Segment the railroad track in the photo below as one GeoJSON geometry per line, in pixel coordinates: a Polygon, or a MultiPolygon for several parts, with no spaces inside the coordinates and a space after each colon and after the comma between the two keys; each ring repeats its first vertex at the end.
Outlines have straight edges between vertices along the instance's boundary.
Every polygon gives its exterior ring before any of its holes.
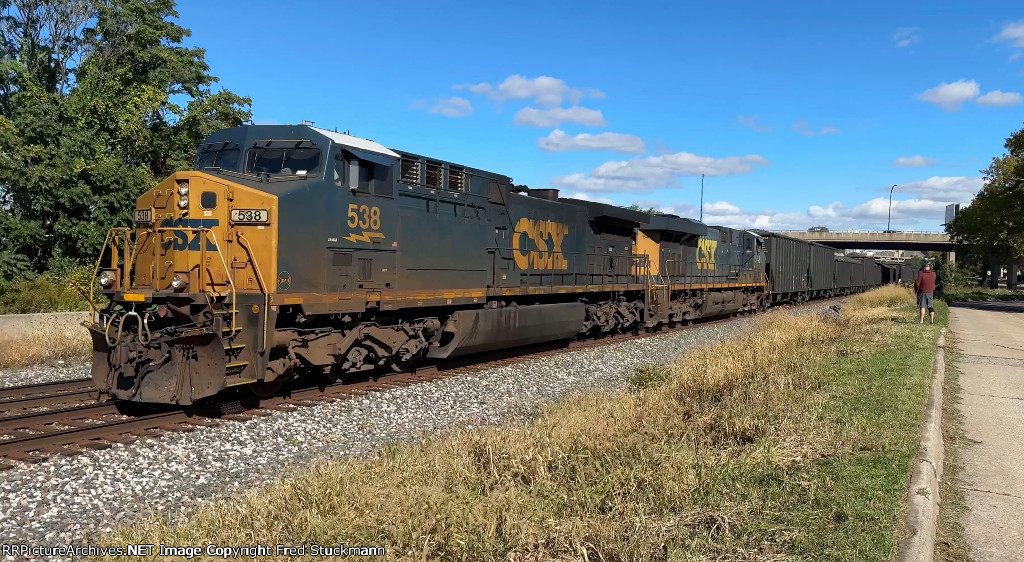
{"type": "MultiPolygon", "coordinates": [[[[95,391],[88,379],[0,389],[0,471],[14,468],[13,462],[39,462],[55,455],[76,455],[90,449],[101,449],[170,432],[190,431],[228,421],[239,421],[270,414],[275,411],[289,411],[326,402],[389,390],[556,354],[654,336],[732,320],[732,316],[709,319],[650,332],[619,334],[588,340],[550,343],[427,364],[408,372],[382,375],[378,373],[353,381],[328,385],[322,376],[317,383],[300,385],[267,398],[239,392],[216,402],[197,407],[152,409],[129,415],[121,412],[114,402],[96,402],[95,391]],[[75,403],[76,398],[91,397],[92,403],[75,403]],[[50,406],[76,404],[62,408],[42,409],[50,406]]],[[[811,305],[820,305],[829,301],[817,301],[811,305]]]]}
{"type": "Polygon", "coordinates": [[[0,419],[10,417],[18,414],[45,409],[52,409],[57,406],[73,406],[97,401],[98,396],[91,380],[87,378],[67,381],[4,388],[0,390],[0,419]]]}

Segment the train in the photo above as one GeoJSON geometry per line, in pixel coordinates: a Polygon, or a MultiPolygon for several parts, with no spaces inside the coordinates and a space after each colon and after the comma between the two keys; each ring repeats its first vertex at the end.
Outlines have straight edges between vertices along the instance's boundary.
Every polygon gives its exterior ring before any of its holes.
{"type": "Polygon", "coordinates": [[[547,342],[658,328],[710,317],[753,312],[781,304],[854,293],[893,280],[893,270],[872,260],[837,257],[831,248],[772,233],[708,225],[691,219],[559,196],[559,191],[516,185],[510,177],[414,153],[390,149],[374,141],[305,125],[245,125],[213,132],[198,148],[193,170],[174,173],[137,199],[133,226],[109,230],[96,266],[94,284],[106,300],[85,324],[93,343],[92,379],[102,395],[118,401],[186,405],[209,399],[232,387],[244,387],[263,397],[301,373],[316,372],[336,382],[373,370],[405,371],[420,362],[547,342]]]}

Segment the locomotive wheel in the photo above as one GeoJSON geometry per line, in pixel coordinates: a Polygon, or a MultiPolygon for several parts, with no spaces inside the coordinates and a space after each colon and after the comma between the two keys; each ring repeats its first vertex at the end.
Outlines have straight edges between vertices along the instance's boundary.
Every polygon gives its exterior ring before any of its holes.
{"type": "Polygon", "coordinates": [[[277,391],[281,389],[286,380],[282,377],[269,382],[257,382],[246,385],[247,388],[251,393],[260,398],[268,398],[274,395],[277,391]]]}
{"type": "Polygon", "coordinates": [[[409,370],[419,359],[420,355],[414,356],[408,359],[403,359],[397,355],[389,358],[388,360],[388,364],[392,371],[397,373],[409,370]]]}

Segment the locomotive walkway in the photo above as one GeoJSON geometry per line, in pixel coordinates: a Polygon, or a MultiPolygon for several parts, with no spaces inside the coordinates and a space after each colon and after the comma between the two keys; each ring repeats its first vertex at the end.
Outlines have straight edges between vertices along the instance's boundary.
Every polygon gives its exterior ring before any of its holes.
{"type": "Polygon", "coordinates": [[[969,443],[962,452],[963,468],[960,485],[970,510],[964,522],[971,555],[977,562],[1016,560],[1024,550],[1024,452],[1024,302],[959,303],[950,309],[950,325],[961,351],[959,361],[964,433],[969,443]]]}

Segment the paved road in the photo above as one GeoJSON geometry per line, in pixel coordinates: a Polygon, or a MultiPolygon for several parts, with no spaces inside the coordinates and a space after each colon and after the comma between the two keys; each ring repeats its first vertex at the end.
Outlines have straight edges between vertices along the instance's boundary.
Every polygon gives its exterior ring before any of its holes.
{"type": "Polygon", "coordinates": [[[951,327],[961,351],[960,366],[965,437],[970,441],[963,453],[964,468],[960,484],[965,493],[970,512],[966,516],[965,526],[972,557],[978,562],[1018,560],[1024,559],[1024,302],[1005,303],[968,303],[951,308],[951,327]]]}

